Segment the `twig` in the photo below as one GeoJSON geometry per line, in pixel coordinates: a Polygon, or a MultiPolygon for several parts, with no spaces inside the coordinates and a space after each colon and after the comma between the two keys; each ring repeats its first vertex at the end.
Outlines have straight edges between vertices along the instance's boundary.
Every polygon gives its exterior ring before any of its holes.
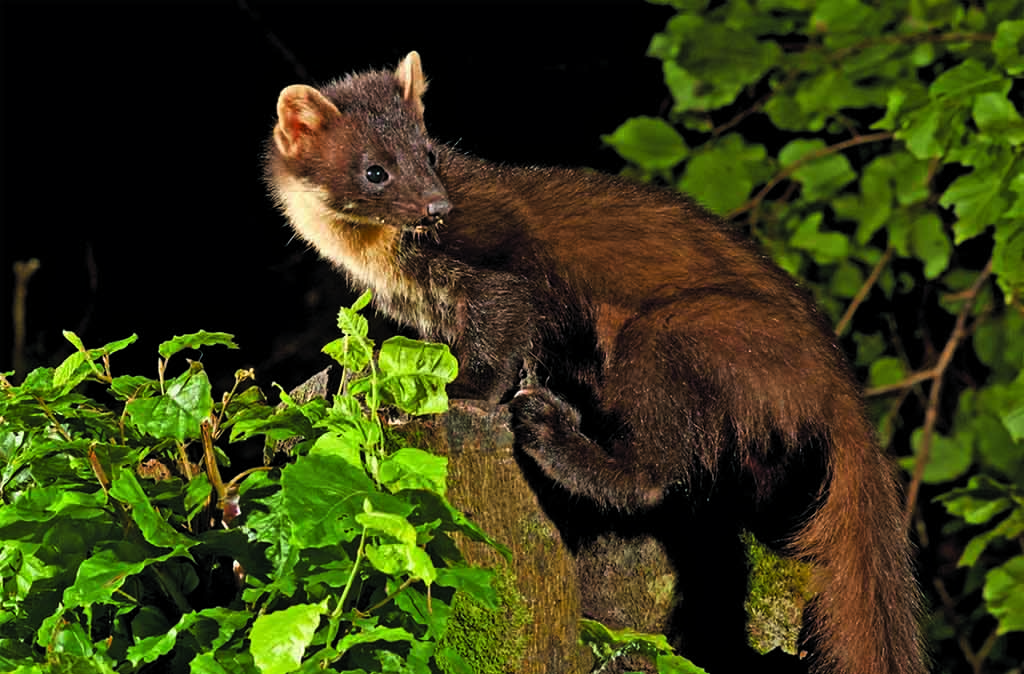
{"type": "Polygon", "coordinates": [[[15,278],[15,285],[12,309],[13,333],[12,362],[13,369],[23,377],[27,361],[25,355],[26,321],[26,311],[28,283],[33,274],[39,269],[40,263],[37,258],[32,258],[26,261],[17,261],[12,265],[15,278]]]}
{"type": "Polygon", "coordinates": [[[911,482],[908,488],[904,517],[904,528],[908,527],[912,518],[924,472],[930,457],[931,443],[937,418],[944,375],[959,344],[967,334],[966,323],[982,287],[992,272],[992,260],[990,259],[973,283],[957,317],[953,331],[946,343],[936,365],[932,370],[932,383],[922,431],[921,441],[911,482]]]}
{"type": "Polygon", "coordinates": [[[890,260],[893,254],[893,250],[890,246],[885,251],[882,257],[876,264],[871,273],[858,291],[835,328],[835,334],[838,336],[844,332],[856,311],[866,298],[870,290],[876,283],[882,272],[890,260]]]}

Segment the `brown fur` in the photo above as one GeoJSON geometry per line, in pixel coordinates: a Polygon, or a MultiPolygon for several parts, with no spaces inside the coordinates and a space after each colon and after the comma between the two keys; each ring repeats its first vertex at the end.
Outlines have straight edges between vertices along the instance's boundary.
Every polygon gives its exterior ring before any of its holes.
{"type": "Polygon", "coordinates": [[[740,474],[755,508],[770,507],[781,495],[787,474],[816,459],[823,468],[812,514],[789,538],[788,551],[815,564],[819,596],[812,606],[816,671],[843,674],[916,674],[925,671],[917,626],[918,592],[912,576],[909,543],[901,525],[899,488],[893,469],[876,444],[845,360],[816,310],[792,280],[705,210],[680,195],[611,176],[565,169],[503,167],[457,153],[430,140],[423,125],[421,97],[426,87],[417,53],[413,52],[394,70],[353,75],[319,90],[295,85],[282,91],[266,174],[277,201],[300,234],[360,286],[371,286],[380,310],[451,346],[462,364],[458,391],[499,401],[511,399],[517,446],[564,489],[620,511],[641,513],[662,501],[669,491],[696,487],[702,475],[740,474]]]}

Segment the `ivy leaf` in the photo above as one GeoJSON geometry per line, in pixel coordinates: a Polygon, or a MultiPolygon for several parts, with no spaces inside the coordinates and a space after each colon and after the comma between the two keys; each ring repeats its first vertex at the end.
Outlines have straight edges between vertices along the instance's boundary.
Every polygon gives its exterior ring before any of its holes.
{"type": "Polygon", "coordinates": [[[312,642],[325,609],[323,605],[315,604],[298,604],[281,610],[262,614],[256,618],[250,633],[251,652],[256,665],[263,674],[286,674],[299,668],[306,649],[312,642]]]}
{"type": "Polygon", "coordinates": [[[656,171],[670,170],[687,157],[689,150],[681,135],[663,119],[641,116],[629,119],[621,125],[611,134],[602,135],[602,140],[613,148],[623,158],[647,170],[656,171]]]}

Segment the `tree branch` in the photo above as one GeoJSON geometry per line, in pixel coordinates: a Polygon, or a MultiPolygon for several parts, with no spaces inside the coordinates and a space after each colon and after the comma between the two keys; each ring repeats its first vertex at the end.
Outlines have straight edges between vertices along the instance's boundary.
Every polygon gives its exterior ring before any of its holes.
{"type": "Polygon", "coordinates": [[[992,272],[992,259],[989,260],[970,288],[959,313],[952,333],[946,343],[936,365],[929,372],[932,383],[926,411],[920,447],[918,453],[911,482],[908,488],[904,517],[904,526],[908,527],[912,518],[925,469],[929,460],[931,443],[937,418],[944,375],[959,344],[967,334],[966,324],[981,289],[992,272]]]}
{"type": "Polygon", "coordinates": [[[866,298],[870,290],[876,283],[882,272],[892,258],[893,252],[892,248],[888,247],[885,251],[882,257],[876,264],[869,276],[862,285],[849,305],[835,328],[835,334],[838,336],[844,332],[856,311],[866,298]]]}

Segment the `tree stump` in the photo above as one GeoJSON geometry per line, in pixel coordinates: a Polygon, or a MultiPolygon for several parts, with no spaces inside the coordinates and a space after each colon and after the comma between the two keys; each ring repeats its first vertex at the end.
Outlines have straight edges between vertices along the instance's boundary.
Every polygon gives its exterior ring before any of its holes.
{"type": "MultiPolygon", "coordinates": [[[[453,400],[448,414],[415,420],[395,430],[412,442],[449,458],[449,500],[494,538],[512,549],[511,571],[516,587],[532,614],[522,661],[513,671],[528,674],[572,674],[589,672],[593,662],[589,649],[579,643],[579,619],[583,616],[596,619],[613,628],[629,627],[643,632],[665,632],[674,602],[675,576],[662,545],[651,536],[624,537],[609,533],[588,537],[581,543],[567,543],[549,510],[558,518],[564,509],[543,501],[564,499],[566,495],[527,466],[522,464],[514,451],[508,408],[475,401],[453,400]]],[[[485,545],[461,539],[460,546],[468,562],[494,568],[507,563],[497,552],[485,545]]],[[[568,510],[586,510],[589,506],[577,503],[578,509],[570,503],[568,510]]],[[[643,663],[629,662],[629,668],[644,669],[643,663]]],[[[601,517],[595,510],[586,519],[601,517]]]]}

